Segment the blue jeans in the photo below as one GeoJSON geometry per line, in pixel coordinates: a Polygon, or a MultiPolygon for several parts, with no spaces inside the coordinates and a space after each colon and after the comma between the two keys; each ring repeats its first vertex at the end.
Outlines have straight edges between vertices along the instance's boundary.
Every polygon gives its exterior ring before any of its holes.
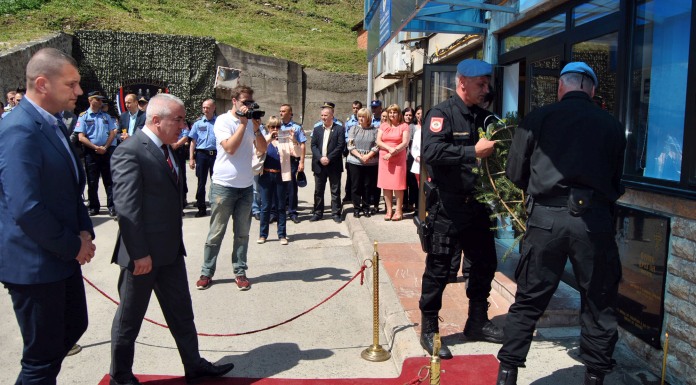
{"type": "Polygon", "coordinates": [[[251,219],[250,215],[253,197],[253,186],[242,188],[224,187],[212,182],[210,192],[211,211],[210,228],[204,248],[204,259],[201,274],[211,278],[215,274],[216,262],[229,220],[232,215],[234,239],[231,258],[235,276],[244,276],[247,269],[247,254],[251,219]]]}
{"type": "Polygon", "coordinates": [[[288,185],[292,182],[283,182],[282,177],[280,173],[274,173],[266,172],[259,177],[259,186],[261,197],[260,237],[267,238],[268,236],[272,202],[275,200],[276,204],[278,218],[277,221],[277,233],[279,238],[286,238],[286,197],[288,185]]]}

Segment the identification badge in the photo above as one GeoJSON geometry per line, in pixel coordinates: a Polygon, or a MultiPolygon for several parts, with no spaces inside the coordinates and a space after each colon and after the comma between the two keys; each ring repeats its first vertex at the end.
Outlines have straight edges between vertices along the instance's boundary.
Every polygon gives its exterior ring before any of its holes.
{"type": "Polygon", "coordinates": [[[430,129],[432,132],[437,133],[441,131],[443,127],[444,118],[440,117],[433,117],[432,119],[431,117],[430,129]]]}

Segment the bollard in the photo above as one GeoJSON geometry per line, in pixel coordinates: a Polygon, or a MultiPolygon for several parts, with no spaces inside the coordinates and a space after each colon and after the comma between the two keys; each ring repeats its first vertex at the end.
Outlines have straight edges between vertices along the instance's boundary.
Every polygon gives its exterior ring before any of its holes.
{"type": "Polygon", "coordinates": [[[439,356],[439,352],[441,347],[441,342],[439,333],[435,333],[433,337],[433,353],[431,357],[430,364],[430,369],[429,373],[430,377],[430,385],[440,385],[441,365],[441,361],[439,356]]]}
{"type": "Polygon", "coordinates": [[[661,380],[660,385],[664,385],[665,381],[667,365],[668,352],[669,338],[669,334],[665,332],[665,337],[663,361],[662,366],[661,380]]]}
{"type": "Polygon", "coordinates": [[[390,359],[391,355],[387,350],[383,349],[379,342],[379,254],[377,248],[377,241],[375,241],[372,263],[373,277],[373,344],[361,353],[361,357],[366,360],[373,362],[381,362],[390,359]]]}

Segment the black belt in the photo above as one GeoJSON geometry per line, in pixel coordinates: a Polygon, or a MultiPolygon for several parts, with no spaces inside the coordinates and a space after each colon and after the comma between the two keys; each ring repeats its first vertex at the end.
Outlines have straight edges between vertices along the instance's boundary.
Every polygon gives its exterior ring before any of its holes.
{"type": "Polygon", "coordinates": [[[533,197],[534,204],[537,204],[542,206],[561,207],[568,207],[568,200],[569,198],[566,194],[561,196],[541,197],[533,197]]]}
{"type": "Polygon", "coordinates": [[[196,149],[196,152],[200,152],[205,153],[211,156],[216,156],[217,152],[216,150],[212,150],[196,149]]]}
{"type": "MultiPolygon", "coordinates": [[[[545,206],[552,207],[568,207],[569,196],[565,195],[560,196],[542,197],[533,197],[533,201],[535,205],[545,206]]],[[[596,208],[601,208],[610,206],[610,202],[600,199],[593,197],[589,207],[596,208]]]]}
{"type": "Polygon", "coordinates": [[[442,199],[443,198],[450,201],[459,202],[466,204],[472,203],[476,201],[476,197],[475,193],[471,192],[455,192],[445,191],[439,190],[442,199]]]}
{"type": "Polygon", "coordinates": [[[293,161],[299,162],[300,158],[301,157],[296,157],[292,156],[289,158],[293,161]]]}

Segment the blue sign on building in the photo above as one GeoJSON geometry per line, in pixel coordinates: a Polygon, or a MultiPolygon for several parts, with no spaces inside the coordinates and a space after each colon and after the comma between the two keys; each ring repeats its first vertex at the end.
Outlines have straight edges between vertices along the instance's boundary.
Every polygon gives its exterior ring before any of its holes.
{"type": "Polygon", "coordinates": [[[392,3],[391,0],[382,0],[380,12],[379,37],[380,46],[385,44],[389,39],[391,35],[391,7],[392,3]]]}

